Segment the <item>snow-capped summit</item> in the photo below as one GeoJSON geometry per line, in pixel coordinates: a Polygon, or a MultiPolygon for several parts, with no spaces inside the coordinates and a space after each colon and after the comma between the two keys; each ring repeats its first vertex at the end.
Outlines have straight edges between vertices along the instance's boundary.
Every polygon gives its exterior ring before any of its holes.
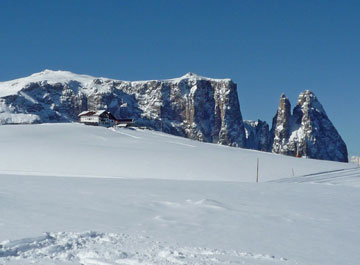
{"type": "Polygon", "coordinates": [[[38,83],[45,82],[49,84],[63,83],[63,84],[71,82],[77,82],[83,84],[85,84],[96,78],[91,76],[87,75],[74,74],[74,73],[67,71],[60,71],[62,70],[55,71],[47,69],[41,72],[35,73],[27,77],[17,79],[3,82],[0,82],[0,97],[2,97],[16,94],[22,89],[31,83],[38,83]]]}
{"type": "Polygon", "coordinates": [[[81,82],[87,82],[93,79],[95,79],[95,77],[87,75],[77,74],[73,73],[69,71],[57,70],[53,70],[45,69],[44,71],[37,73],[32,74],[29,78],[33,79],[33,83],[39,80],[44,80],[60,82],[74,80],[81,82]]]}
{"type": "Polygon", "coordinates": [[[190,72],[186,73],[183,77],[183,78],[187,78],[196,77],[194,78],[198,77],[198,75],[194,73],[190,72]]]}
{"type": "Polygon", "coordinates": [[[232,80],[228,78],[222,79],[211,78],[198,75],[198,74],[190,72],[189,72],[187,73],[183,76],[182,75],[181,79],[188,79],[205,80],[225,80],[227,81],[232,80]]]}
{"type": "Polygon", "coordinates": [[[190,80],[197,81],[202,80],[218,82],[229,82],[232,80],[229,78],[225,78],[221,79],[205,77],[192,72],[189,72],[184,75],[180,77],[176,78],[161,80],[158,81],[165,82],[173,82],[177,83],[182,81],[185,80],[190,80]]]}

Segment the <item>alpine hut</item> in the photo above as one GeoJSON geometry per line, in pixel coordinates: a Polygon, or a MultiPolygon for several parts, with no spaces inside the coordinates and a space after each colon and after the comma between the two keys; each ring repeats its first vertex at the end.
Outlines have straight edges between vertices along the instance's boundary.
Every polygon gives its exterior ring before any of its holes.
{"type": "Polygon", "coordinates": [[[79,122],[88,125],[110,127],[115,125],[117,120],[116,119],[110,112],[103,110],[99,110],[97,111],[85,111],[81,112],[78,116],[79,118],[79,122]]]}

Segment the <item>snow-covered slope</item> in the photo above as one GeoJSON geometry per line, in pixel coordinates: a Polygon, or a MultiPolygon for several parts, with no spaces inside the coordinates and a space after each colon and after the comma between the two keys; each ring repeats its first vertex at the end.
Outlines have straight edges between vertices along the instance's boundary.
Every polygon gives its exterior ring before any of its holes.
{"type": "Polygon", "coordinates": [[[359,261],[360,228],[359,193],[360,172],[350,164],[288,157],[279,155],[198,142],[153,131],[121,129],[117,130],[73,124],[43,124],[39,125],[12,125],[0,127],[0,264],[78,264],[90,265],[119,264],[188,264],[307,265],[354,265],[359,261]],[[257,157],[260,161],[260,183],[255,183],[257,157]],[[318,180],[300,183],[302,179],[309,179],[310,174],[318,180]],[[324,183],[319,180],[326,175],[328,180],[324,183]]]}
{"type": "Polygon", "coordinates": [[[343,185],[355,187],[360,187],[360,167],[356,167],[358,168],[354,168],[339,170],[327,171],[318,173],[310,174],[303,176],[294,177],[281,179],[280,180],[276,180],[273,182],[290,183],[311,183],[320,184],[339,185],[343,185]]]}
{"type": "Polygon", "coordinates": [[[0,172],[10,174],[77,176],[96,176],[126,178],[141,178],[203,180],[210,180],[254,182],[256,177],[256,164],[259,157],[259,178],[261,182],[296,175],[296,176],[325,171],[352,167],[353,165],[343,163],[286,157],[274,154],[251,150],[234,148],[218,145],[208,144],[154,131],[144,130],[119,129],[115,130],[78,124],[63,124],[22,125],[2,126],[0,130],[1,147],[0,158],[0,172]],[[13,147],[16,140],[16,148],[13,147]]]}
{"type": "Polygon", "coordinates": [[[340,185],[317,185],[290,183],[263,183],[259,184],[224,182],[152,180],[139,180],[29,176],[11,176],[1,175],[0,180],[0,222],[0,264],[136,264],[173,265],[177,264],[202,265],[214,264],[283,265],[350,265],[357,264],[360,257],[358,249],[360,237],[359,189],[340,185]]]}

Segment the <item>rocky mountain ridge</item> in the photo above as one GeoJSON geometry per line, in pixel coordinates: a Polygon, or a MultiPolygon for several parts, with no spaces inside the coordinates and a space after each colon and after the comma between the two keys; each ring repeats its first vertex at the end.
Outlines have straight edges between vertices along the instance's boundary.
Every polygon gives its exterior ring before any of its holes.
{"type": "Polygon", "coordinates": [[[98,78],[82,75],[78,77],[70,72],[46,70],[26,78],[0,83],[0,120],[1,124],[14,123],[61,122],[77,121],[77,115],[84,110],[92,110],[105,109],[110,111],[118,118],[133,118],[138,125],[197,140],[239,147],[245,147],[245,135],[238,97],[236,84],[229,79],[211,79],[189,73],[179,78],[165,80],[135,81],[137,82],[115,80],[106,78],[98,78]]]}
{"type": "Polygon", "coordinates": [[[323,107],[313,92],[307,90],[300,94],[296,105],[293,110],[293,114],[291,114],[291,104],[287,97],[283,94],[281,95],[278,110],[274,118],[271,133],[271,139],[273,139],[272,148],[271,152],[276,153],[301,157],[306,157],[344,162],[348,162],[348,157],[347,148],[345,143],[328,117],[323,107]]]}
{"type": "Polygon", "coordinates": [[[236,84],[230,79],[215,79],[203,77],[190,73],[178,78],[163,80],[135,81],[123,81],[106,78],[96,78],[91,76],[74,74],[70,72],[46,70],[27,77],[5,82],[0,82],[0,124],[54,122],[68,122],[77,121],[77,115],[84,110],[94,110],[105,109],[111,112],[118,118],[133,118],[137,126],[143,126],[168,133],[201,141],[283,154],[339,161],[347,161],[347,153],[345,144],[328,118],[325,112],[313,93],[307,91],[300,95],[298,103],[291,115],[291,104],[285,95],[281,95],[280,103],[270,131],[267,122],[259,121],[243,121],[238,97],[236,84]]]}

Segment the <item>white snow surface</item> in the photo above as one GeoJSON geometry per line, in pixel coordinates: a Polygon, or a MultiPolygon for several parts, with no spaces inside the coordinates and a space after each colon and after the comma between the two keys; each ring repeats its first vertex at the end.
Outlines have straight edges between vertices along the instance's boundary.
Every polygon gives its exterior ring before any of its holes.
{"type": "Polygon", "coordinates": [[[159,81],[172,82],[177,83],[185,79],[198,80],[218,81],[228,81],[232,80],[230,78],[220,79],[212,78],[201,76],[191,72],[189,72],[184,75],[180,77],[176,78],[167,79],[161,80],[150,80],[136,81],[132,83],[134,83],[138,82],[139,83],[144,82],[155,81],[159,81]]]}
{"type": "Polygon", "coordinates": [[[283,264],[313,265],[317,264],[356,265],[360,259],[358,248],[360,241],[360,169],[351,164],[296,158],[199,142],[148,130],[112,129],[74,124],[43,124],[39,125],[14,125],[0,126],[0,264],[242,264],[256,265],[283,264]],[[260,160],[259,183],[255,183],[256,158],[260,160]]]}
{"type": "Polygon", "coordinates": [[[48,84],[63,83],[68,83],[71,81],[76,81],[82,84],[89,83],[96,78],[88,75],[83,75],[75,74],[71,72],[58,70],[59,71],[48,70],[48,69],[41,72],[32,74],[30,76],[9,81],[0,82],[0,97],[16,94],[28,84],[32,82],[47,82],[48,84]]]}
{"type": "Polygon", "coordinates": [[[353,165],[322,160],[302,159],[257,151],[236,148],[196,141],[155,131],[128,129],[108,129],[101,127],[92,127],[75,123],[63,124],[17,125],[2,126],[0,132],[1,149],[6,151],[0,152],[0,172],[10,174],[56,176],[103,177],[153,179],[227,181],[254,182],[256,178],[256,165],[258,157],[260,162],[259,173],[260,182],[292,176],[293,170],[295,176],[353,167],[353,165]],[[16,148],[13,147],[16,139],[16,148]]]}
{"type": "MultiPolygon", "coordinates": [[[[104,81],[108,81],[112,80],[117,81],[121,81],[118,80],[100,77],[95,77],[88,75],[76,74],[68,71],[56,70],[56,71],[47,69],[39,73],[35,73],[27,77],[17,79],[8,81],[0,82],[0,97],[3,97],[16,94],[20,91],[27,85],[31,83],[44,82],[51,84],[61,83],[70,85],[76,82],[77,88],[83,89],[84,87],[86,93],[86,88],[90,83],[92,88],[93,87],[97,88],[101,90],[108,89],[102,85],[98,86],[92,82],[96,79],[100,79],[104,81]]],[[[172,82],[177,83],[185,79],[200,80],[229,81],[232,79],[216,79],[204,77],[193,73],[188,73],[181,77],[169,79],[159,80],[130,81],[122,81],[131,83],[130,82],[134,84],[147,82],[156,81],[172,82]]]]}

